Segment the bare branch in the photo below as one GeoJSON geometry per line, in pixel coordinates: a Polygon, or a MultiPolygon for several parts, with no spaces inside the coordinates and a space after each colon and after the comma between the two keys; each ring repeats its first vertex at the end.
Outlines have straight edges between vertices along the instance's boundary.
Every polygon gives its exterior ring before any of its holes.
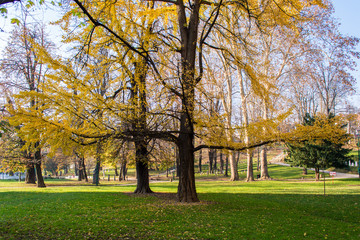
{"type": "Polygon", "coordinates": [[[9,3],[13,3],[21,0],[0,0],[0,5],[3,5],[9,3]]]}

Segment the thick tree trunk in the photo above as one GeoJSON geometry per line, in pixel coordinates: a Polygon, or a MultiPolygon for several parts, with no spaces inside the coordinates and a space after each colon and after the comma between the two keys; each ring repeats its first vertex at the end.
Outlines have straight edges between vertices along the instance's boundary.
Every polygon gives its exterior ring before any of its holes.
{"type": "Polygon", "coordinates": [[[230,155],[230,168],[231,176],[230,181],[237,181],[239,180],[238,167],[238,163],[236,158],[236,154],[233,152],[231,152],[230,155]]]}
{"type": "Polygon", "coordinates": [[[26,171],[25,182],[27,184],[36,184],[36,175],[34,165],[34,163],[28,163],[26,167],[26,171]]]}
{"type": "Polygon", "coordinates": [[[146,141],[143,139],[135,142],[136,156],[135,155],[136,161],[137,185],[137,186],[134,192],[134,193],[141,194],[153,193],[152,192],[151,188],[150,190],[149,180],[148,159],[148,154],[147,145],[146,141]]]}
{"type": "MultiPolygon", "coordinates": [[[[147,130],[147,124],[146,120],[147,114],[147,109],[146,84],[146,79],[148,68],[145,58],[141,60],[135,63],[135,73],[131,81],[131,101],[134,107],[133,114],[135,118],[133,119],[132,124],[132,129],[136,132],[141,132],[147,130]]],[[[139,194],[143,194],[152,193],[149,183],[149,174],[148,163],[149,165],[148,157],[147,142],[144,136],[136,136],[135,145],[135,156],[136,168],[137,186],[134,193],[139,194]]],[[[151,33],[151,27],[147,30],[149,30],[151,33]]]]}
{"type": "Polygon", "coordinates": [[[264,146],[261,151],[260,157],[261,163],[261,179],[270,179],[270,177],[268,171],[267,154],[267,150],[266,146],[264,146]]]}
{"type": "Polygon", "coordinates": [[[253,166],[253,157],[251,152],[248,148],[247,153],[247,175],[246,182],[249,182],[254,181],[253,166]]]}
{"type": "MultiPolygon", "coordinates": [[[[194,140],[193,123],[189,120],[191,119],[186,112],[184,108],[181,116],[180,127],[180,132],[178,142],[179,151],[180,169],[179,183],[178,187],[178,191],[177,195],[180,202],[198,202],[199,200],[196,191],[195,183],[194,162],[194,146],[193,144],[194,140]]],[[[186,100],[192,101],[194,98],[186,100]]]]}
{"type": "MultiPolygon", "coordinates": [[[[36,161],[35,166],[35,170],[37,178],[37,187],[44,188],[42,187],[46,187],[42,174],[41,163],[41,150],[39,149],[37,149],[34,154],[35,160],[36,161]]],[[[38,147],[38,144],[35,144],[36,147],[38,147]]]]}
{"type": "Polygon", "coordinates": [[[78,171],[78,181],[86,180],[84,181],[87,182],[88,182],[88,179],[86,170],[85,161],[85,157],[83,156],[79,157],[77,158],[79,158],[78,161],[79,170],[78,171]]]}
{"type": "Polygon", "coordinates": [[[44,188],[42,187],[46,187],[44,180],[42,175],[41,162],[37,163],[35,165],[37,180],[37,187],[44,188]]]}

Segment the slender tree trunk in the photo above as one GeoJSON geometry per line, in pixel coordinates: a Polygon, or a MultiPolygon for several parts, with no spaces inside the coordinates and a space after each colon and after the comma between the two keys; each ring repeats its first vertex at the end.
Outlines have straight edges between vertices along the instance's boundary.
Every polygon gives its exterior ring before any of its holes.
{"type": "Polygon", "coordinates": [[[226,178],[228,175],[228,171],[229,161],[229,157],[227,153],[226,157],[225,166],[225,174],[226,178]]]}
{"type": "Polygon", "coordinates": [[[320,172],[318,167],[315,167],[315,171],[316,181],[319,181],[320,179],[320,172]]]}
{"type": "Polygon", "coordinates": [[[266,146],[264,146],[261,151],[261,157],[260,155],[261,163],[261,179],[270,179],[269,173],[268,172],[268,168],[267,163],[268,165],[267,156],[267,150],[266,146]]]}
{"type": "Polygon", "coordinates": [[[254,181],[253,166],[253,157],[251,152],[252,151],[248,149],[247,152],[247,175],[246,182],[249,182],[254,181]]]}
{"type": "Polygon", "coordinates": [[[122,167],[121,165],[119,169],[119,173],[118,178],[120,182],[122,179],[122,167]]]}
{"type": "Polygon", "coordinates": [[[236,158],[236,154],[233,152],[231,152],[229,158],[230,156],[230,168],[231,176],[230,181],[237,181],[239,180],[238,167],[238,163],[236,158]]]}
{"type": "Polygon", "coordinates": [[[124,161],[121,168],[122,170],[121,169],[122,173],[123,179],[125,181],[126,180],[127,170],[127,165],[126,161],[124,161]]]}
{"type": "Polygon", "coordinates": [[[199,155],[199,159],[198,170],[200,174],[202,171],[202,149],[200,149],[199,155]]]}
{"type": "Polygon", "coordinates": [[[93,182],[91,182],[97,186],[99,185],[99,181],[100,165],[100,158],[98,157],[97,156],[96,163],[93,175],[93,182]]]}
{"type": "Polygon", "coordinates": [[[307,168],[305,167],[303,167],[303,175],[307,175],[308,173],[307,172],[307,168]]]}
{"type": "Polygon", "coordinates": [[[222,175],[224,172],[224,165],[223,154],[224,153],[220,152],[220,171],[222,175]]]}
{"type": "Polygon", "coordinates": [[[87,175],[85,161],[85,157],[83,156],[82,155],[81,162],[83,170],[83,179],[85,179],[85,182],[88,182],[88,176],[87,175]]]}
{"type": "Polygon", "coordinates": [[[213,173],[213,149],[209,149],[208,154],[209,164],[208,168],[208,172],[209,174],[213,173]]]}
{"type": "Polygon", "coordinates": [[[78,168],[78,164],[77,161],[75,161],[74,166],[75,170],[74,168],[75,176],[78,176],[79,172],[78,168]]]}
{"type": "MultiPolygon", "coordinates": [[[[261,178],[264,179],[270,179],[270,176],[268,172],[267,152],[267,147],[265,146],[263,146],[261,150],[261,155],[260,160],[261,158],[261,178]]],[[[268,120],[269,119],[268,114],[269,116],[269,110],[267,104],[267,102],[264,98],[263,103],[263,114],[264,120],[268,120]]],[[[266,129],[264,126],[263,132],[264,130],[264,134],[266,134],[266,129]]]]}
{"type": "Polygon", "coordinates": [[[216,149],[214,149],[213,154],[213,160],[214,158],[213,167],[213,172],[216,173],[217,169],[217,153],[216,149]]]}
{"type": "Polygon", "coordinates": [[[97,187],[99,184],[99,175],[100,171],[101,157],[101,149],[102,151],[101,147],[102,147],[100,142],[97,143],[96,152],[96,163],[93,175],[93,180],[92,184],[95,184],[97,187]]]}
{"type": "Polygon", "coordinates": [[[77,159],[78,157],[78,167],[79,165],[78,174],[78,181],[82,181],[83,177],[83,168],[82,161],[82,157],[78,156],[77,159]]]}
{"type": "Polygon", "coordinates": [[[260,169],[260,151],[258,147],[257,150],[257,154],[258,152],[257,157],[257,171],[261,170],[260,169]]]}
{"type": "Polygon", "coordinates": [[[119,175],[117,165],[116,167],[116,163],[114,166],[115,170],[115,176],[118,176],[119,175]]]}
{"type": "MultiPolygon", "coordinates": [[[[244,81],[241,68],[238,67],[238,80],[240,89],[241,107],[242,114],[243,124],[245,128],[244,133],[244,141],[246,145],[248,145],[250,141],[250,137],[247,128],[249,124],[249,120],[247,104],[247,97],[245,93],[244,81]]],[[[254,181],[253,170],[252,152],[248,149],[247,152],[247,176],[246,180],[247,182],[252,181],[254,181]]]]}

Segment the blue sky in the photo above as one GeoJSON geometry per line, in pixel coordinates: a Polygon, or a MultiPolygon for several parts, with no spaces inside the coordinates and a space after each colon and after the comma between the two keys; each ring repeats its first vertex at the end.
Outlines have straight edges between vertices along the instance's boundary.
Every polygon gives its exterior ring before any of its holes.
{"type": "MultiPolygon", "coordinates": [[[[332,0],[335,10],[334,16],[339,19],[338,20],[341,24],[340,28],[340,32],[349,36],[354,36],[360,38],[360,0],[332,0]]],[[[355,96],[351,97],[351,102],[355,107],[360,107],[360,60],[358,60],[357,72],[354,72],[354,76],[357,78],[357,82],[356,87],[357,92],[355,96]]],[[[358,46],[358,50],[360,51],[360,46],[358,46]]]]}

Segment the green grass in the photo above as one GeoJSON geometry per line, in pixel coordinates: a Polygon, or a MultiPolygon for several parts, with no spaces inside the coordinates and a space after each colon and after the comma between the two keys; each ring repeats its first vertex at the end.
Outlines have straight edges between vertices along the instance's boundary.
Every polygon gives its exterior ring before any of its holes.
{"type": "Polygon", "coordinates": [[[179,204],[172,198],[177,189],[177,182],[151,184],[152,189],[159,193],[172,193],[147,196],[136,196],[128,193],[134,190],[136,186],[55,186],[56,180],[49,188],[24,187],[24,183],[7,182],[0,189],[0,239],[360,239],[360,181],[357,179],[328,181],[326,187],[327,196],[323,196],[323,183],[310,181],[257,181],[252,183],[220,181],[197,181],[197,189],[201,202],[197,204],[179,204]]]}

